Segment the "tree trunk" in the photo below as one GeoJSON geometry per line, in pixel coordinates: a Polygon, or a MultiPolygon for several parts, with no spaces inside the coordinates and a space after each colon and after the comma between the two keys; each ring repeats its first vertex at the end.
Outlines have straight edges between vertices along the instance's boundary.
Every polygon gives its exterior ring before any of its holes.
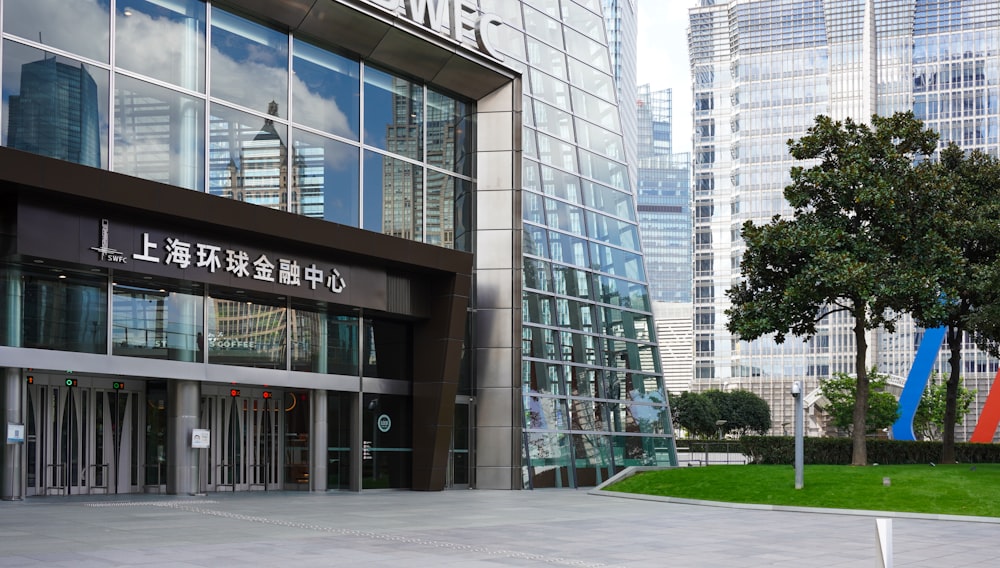
{"type": "Polygon", "coordinates": [[[942,429],[942,450],[939,463],[951,464],[955,463],[955,428],[957,409],[957,396],[961,373],[961,354],[963,331],[960,327],[949,326],[947,335],[950,354],[949,362],[951,368],[949,377],[946,386],[946,404],[942,429]]]}
{"type": "Polygon", "coordinates": [[[857,348],[855,364],[856,380],[856,396],[853,417],[852,446],[852,465],[859,466],[867,465],[866,438],[866,419],[869,395],[869,379],[866,366],[866,351],[867,351],[865,318],[863,308],[855,313],[855,325],[854,330],[857,348]]]}

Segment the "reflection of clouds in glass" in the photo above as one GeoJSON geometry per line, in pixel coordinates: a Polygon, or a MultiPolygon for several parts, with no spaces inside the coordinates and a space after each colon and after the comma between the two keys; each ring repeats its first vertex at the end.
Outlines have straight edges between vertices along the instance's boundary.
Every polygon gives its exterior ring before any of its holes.
{"type": "Polygon", "coordinates": [[[648,393],[641,393],[637,390],[630,390],[629,397],[633,403],[628,405],[630,413],[639,421],[650,422],[654,422],[658,420],[661,412],[666,409],[661,406],[647,406],[643,404],[633,404],[637,402],[659,405],[663,405],[665,401],[661,392],[655,391],[648,393]]]}
{"type": "Polygon", "coordinates": [[[93,0],[68,2],[64,0],[8,0],[4,6],[4,31],[14,33],[30,40],[102,61],[107,62],[109,41],[110,13],[107,3],[93,0]]]}
{"type": "Polygon", "coordinates": [[[119,66],[194,90],[203,90],[203,83],[200,74],[204,66],[202,59],[204,36],[194,20],[190,23],[174,21],[164,17],[157,18],[134,11],[130,17],[118,17],[116,29],[117,43],[116,61],[119,66]]]}
{"type": "MultiPolygon", "coordinates": [[[[310,89],[308,85],[297,76],[293,74],[293,99],[295,116],[292,118],[298,123],[356,140],[358,135],[352,128],[350,119],[339,107],[336,100],[324,97],[310,89]]],[[[357,109],[352,112],[357,113],[357,109]]]]}
{"type": "Polygon", "coordinates": [[[236,61],[213,46],[211,55],[212,69],[212,96],[227,100],[256,111],[266,112],[271,101],[278,102],[278,117],[287,117],[287,66],[274,67],[259,61],[236,61]]]}

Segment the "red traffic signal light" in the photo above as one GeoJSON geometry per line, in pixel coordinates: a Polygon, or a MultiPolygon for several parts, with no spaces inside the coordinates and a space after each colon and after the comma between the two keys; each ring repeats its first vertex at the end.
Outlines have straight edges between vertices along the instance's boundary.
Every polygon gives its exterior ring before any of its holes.
{"type": "Polygon", "coordinates": [[[27,383],[30,384],[34,384],[34,376],[32,375],[28,375],[27,378],[27,383]]]}
{"type": "Polygon", "coordinates": [[[265,399],[270,399],[272,396],[272,392],[270,391],[263,391],[262,396],[265,399]]]}
{"type": "Polygon", "coordinates": [[[240,396],[240,390],[238,389],[231,389],[230,392],[230,396],[232,397],[236,397],[240,396]]]}

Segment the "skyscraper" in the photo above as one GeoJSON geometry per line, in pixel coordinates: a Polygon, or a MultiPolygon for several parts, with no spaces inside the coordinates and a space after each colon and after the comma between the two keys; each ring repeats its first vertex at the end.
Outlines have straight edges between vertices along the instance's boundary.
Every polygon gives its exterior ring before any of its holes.
{"type": "MultiPolygon", "coordinates": [[[[1000,110],[1000,13],[994,0],[825,1],[821,0],[704,0],[690,11],[689,39],[693,86],[694,135],[693,166],[695,253],[695,375],[705,389],[745,386],[769,395],[777,424],[790,401],[784,381],[805,380],[807,388],[835,372],[853,372],[854,347],[849,320],[836,315],[826,318],[809,342],[791,336],[782,346],[767,338],[751,342],[740,341],[726,330],[727,289],[739,278],[739,260],[744,248],[739,229],[746,220],[764,224],[775,214],[790,213],[782,193],[794,164],[785,142],[803,135],[818,114],[866,121],[872,113],[886,115],[909,109],[940,133],[942,144],[952,142],[998,154],[1000,110]]],[[[910,322],[904,322],[892,336],[879,329],[869,333],[869,363],[896,377],[906,376],[923,332],[910,322]]],[[[968,384],[996,371],[996,363],[969,349],[963,372],[968,384]]],[[[945,373],[948,362],[940,356],[936,368],[945,373]]],[[[989,383],[980,392],[980,406],[989,383]]]]}

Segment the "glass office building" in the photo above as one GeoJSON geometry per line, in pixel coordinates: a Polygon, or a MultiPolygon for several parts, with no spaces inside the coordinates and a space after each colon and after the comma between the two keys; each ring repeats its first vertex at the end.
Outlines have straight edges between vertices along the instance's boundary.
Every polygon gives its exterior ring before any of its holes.
{"type": "MultiPolygon", "coordinates": [[[[996,155],[1000,150],[1000,10],[995,0],[863,0],[841,1],[805,0],[706,0],[690,10],[689,42],[693,83],[694,119],[693,155],[695,380],[705,388],[743,387],[755,389],[771,402],[776,425],[791,418],[791,398],[787,396],[787,381],[804,380],[808,389],[835,372],[853,372],[855,347],[849,319],[837,316],[826,318],[810,342],[791,337],[781,346],[767,339],[744,343],[726,330],[727,289],[737,281],[743,245],[739,230],[746,220],[766,224],[774,214],[791,213],[782,196],[793,163],[785,141],[802,136],[818,114],[863,120],[872,115],[911,110],[940,134],[942,145],[950,142],[996,155]]],[[[905,320],[894,335],[875,329],[868,337],[870,364],[901,381],[908,373],[923,331],[905,320]]],[[[971,348],[971,341],[963,357],[965,384],[978,391],[978,404],[958,433],[971,432],[998,364],[971,348]]],[[[947,355],[939,356],[936,370],[948,373],[947,355]]]]}
{"type": "Polygon", "coordinates": [[[3,497],[103,493],[478,487],[506,489],[595,484],[629,465],[676,462],[599,2],[412,1],[256,2],[181,0],[2,0],[0,164],[0,364],[7,422],[24,427],[2,454],[3,497]]]}

